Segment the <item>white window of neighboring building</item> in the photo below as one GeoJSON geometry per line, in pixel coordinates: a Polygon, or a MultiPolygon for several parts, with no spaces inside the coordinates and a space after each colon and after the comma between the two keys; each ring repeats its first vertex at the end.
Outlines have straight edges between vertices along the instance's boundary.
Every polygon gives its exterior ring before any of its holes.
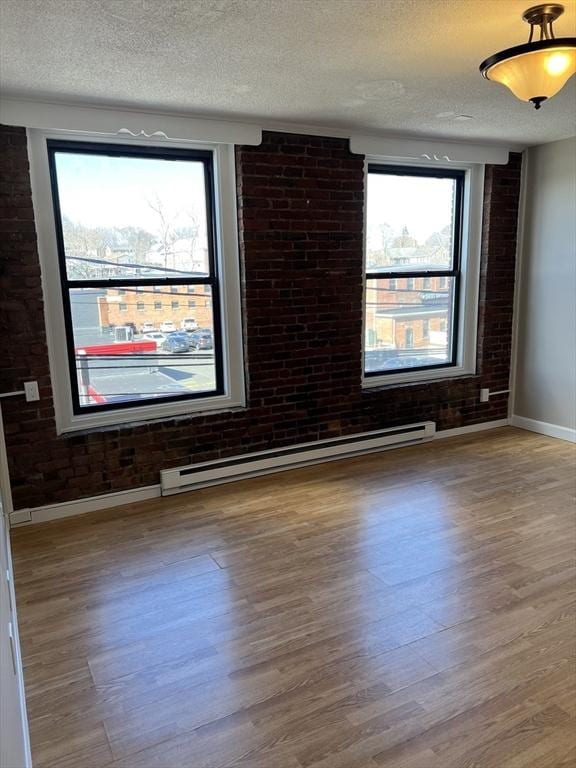
{"type": "Polygon", "coordinates": [[[479,164],[444,167],[437,164],[402,165],[394,163],[380,163],[371,158],[367,164],[366,238],[365,247],[364,386],[369,387],[474,374],[476,362],[476,332],[482,211],[483,166],[479,164]]]}
{"type": "Polygon", "coordinates": [[[46,300],[48,339],[58,427],[60,432],[181,415],[201,411],[244,405],[244,390],[233,146],[102,138],[67,132],[30,130],[33,191],[46,300]],[[160,339],[138,338],[142,328],[151,326],[165,334],[180,330],[179,301],[157,301],[157,297],[185,292],[207,297],[202,313],[202,327],[212,330],[212,349],[206,350],[201,361],[187,350],[186,332],[162,345],[160,339]]]}

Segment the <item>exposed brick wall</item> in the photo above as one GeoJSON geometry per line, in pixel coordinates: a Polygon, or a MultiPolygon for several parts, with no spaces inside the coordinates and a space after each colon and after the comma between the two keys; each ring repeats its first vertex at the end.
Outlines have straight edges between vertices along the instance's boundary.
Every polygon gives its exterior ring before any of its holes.
{"type": "Polygon", "coordinates": [[[242,259],[248,393],[248,408],[230,412],[196,416],[65,436],[56,436],[43,319],[43,303],[31,203],[25,133],[22,129],[0,128],[0,140],[4,155],[0,205],[1,255],[0,294],[2,330],[0,341],[2,367],[0,391],[19,388],[24,379],[39,379],[43,397],[40,403],[5,402],[3,409],[16,508],[45,504],[157,483],[160,469],[201,460],[425,419],[436,420],[440,429],[507,417],[507,397],[496,397],[488,404],[478,403],[479,387],[508,388],[517,216],[521,157],[513,154],[509,165],[486,168],[480,316],[479,375],[458,380],[361,391],[363,158],[350,154],[346,140],[265,132],[262,145],[237,149],[239,216],[242,259]]]}

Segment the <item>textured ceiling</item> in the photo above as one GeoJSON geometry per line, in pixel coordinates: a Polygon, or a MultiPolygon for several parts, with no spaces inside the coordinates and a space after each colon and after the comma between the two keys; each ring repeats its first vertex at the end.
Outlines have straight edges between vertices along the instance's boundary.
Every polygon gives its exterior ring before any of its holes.
{"type": "MultiPolygon", "coordinates": [[[[518,100],[504,87],[482,80],[477,69],[481,60],[500,49],[525,42],[529,29],[520,16],[531,0],[96,0],[0,0],[0,81],[3,94],[64,101],[151,108],[202,115],[335,127],[360,131],[514,142],[528,146],[574,135],[576,117],[576,78],[538,112],[518,100]]],[[[576,0],[564,0],[567,12],[556,24],[557,36],[576,35],[576,0]]]]}

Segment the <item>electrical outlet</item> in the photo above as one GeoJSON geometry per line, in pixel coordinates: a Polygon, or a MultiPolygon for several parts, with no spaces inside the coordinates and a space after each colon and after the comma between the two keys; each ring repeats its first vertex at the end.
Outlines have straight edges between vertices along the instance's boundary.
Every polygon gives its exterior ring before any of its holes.
{"type": "Polygon", "coordinates": [[[480,401],[481,403],[485,403],[489,401],[490,396],[490,392],[489,388],[483,388],[481,389],[480,390],[480,401]]]}
{"type": "Polygon", "coordinates": [[[25,397],[28,402],[37,401],[40,399],[38,385],[37,381],[24,382],[25,397]]]}

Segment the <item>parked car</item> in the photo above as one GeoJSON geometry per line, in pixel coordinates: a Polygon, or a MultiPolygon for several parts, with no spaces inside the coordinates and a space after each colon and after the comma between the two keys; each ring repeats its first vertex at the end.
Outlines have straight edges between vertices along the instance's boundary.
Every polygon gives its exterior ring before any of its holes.
{"type": "Polygon", "coordinates": [[[164,342],[166,338],[165,334],[157,331],[153,331],[142,336],[143,340],[151,341],[155,341],[158,347],[164,342]]]}
{"type": "Polygon", "coordinates": [[[162,344],[162,349],[172,353],[181,353],[188,352],[190,347],[188,336],[187,332],[175,332],[168,335],[162,344]]]}
{"type": "Polygon", "coordinates": [[[155,331],[155,327],[153,323],[149,322],[144,322],[141,328],[141,334],[145,334],[152,333],[155,331]]]}
{"type": "Polygon", "coordinates": [[[176,331],[176,327],[173,321],[163,321],[160,326],[160,331],[164,333],[169,333],[174,332],[176,331]]]}
{"type": "Polygon", "coordinates": [[[188,332],[192,332],[198,329],[198,325],[197,321],[193,318],[184,318],[181,323],[181,328],[188,332]]]}
{"type": "Polygon", "coordinates": [[[190,334],[189,341],[190,347],[194,349],[213,349],[213,337],[211,329],[200,329],[190,334]]]}

